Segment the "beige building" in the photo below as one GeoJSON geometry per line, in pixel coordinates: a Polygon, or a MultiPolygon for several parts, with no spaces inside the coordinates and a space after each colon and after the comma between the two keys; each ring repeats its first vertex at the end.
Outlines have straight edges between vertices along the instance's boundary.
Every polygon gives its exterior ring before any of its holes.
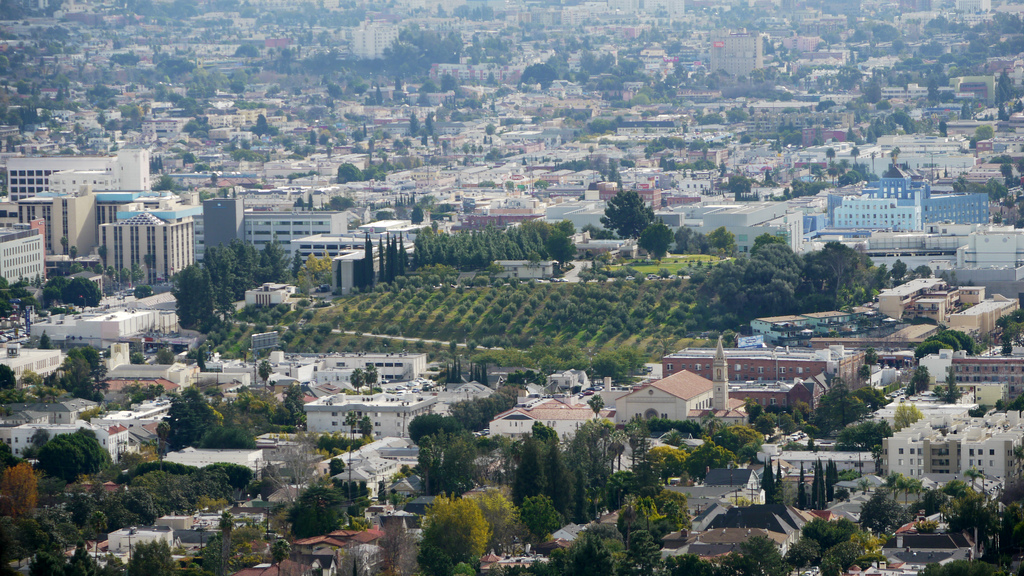
{"type": "Polygon", "coordinates": [[[1013,411],[984,418],[968,418],[945,422],[940,418],[935,424],[949,424],[942,428],[934,427],[928,419],[921,420],[883,440],[882,461],[882,477],[896,471],[906,476],[919,477],[931,474],[952,474],[963,480],[963,472],[973,468],[990,477],[1005,478],[1015,478],[1020,476],[1022,460],[1016,453],[1024,438],[1024,426],[1018,413],[1013,411]]]}
{"type": "Polygon", "coordinates": [[[713,35],[710,53],[711,59],[711,72],[724,71],[734,77],[747,76],[755,69],[760,69],[764,67],[763,50],[765,35],[758,33],[738,32],[713,35]]]}
{"type": "Polygon", "coordinates": [[[43,196],[26,198],[18,202],[18,217],[20,223],[27,224],[37,219],[42,219],[45,224],[45,249],[48,254],[67,254],[71,247],[75,247],[80,255],[86,255],[96,244],[97,238],[95,197],[87,189],[83,194],[62,196],[43,196]],[[67,238],[67,248],[62,243],[61,238],[67,238]]]}
{"type": "Polygon", "coordinates": [[[152,283],[171,278],[174,274],[194,262],[194,233],[192,217],[186,216],[168,221],[163,220],[146,211],[126,220],[100,225],[100,245],[106,247],[106,264],[117,269],[130,269],[136,264],[144,268],[147,275],[147,282],[152,283]]]}
{"type": "Polygon", "coordinates": [[[878,295],[879,311],[886,316],[899,320],[920,316],[925,316],[945,325],[954,305],[959,301],[959,290],[949,287],[944,280],[936,278],[920,278],[909,281],[904,284],[883,291],[878,295]]]}
{"type": "Polygon", "coordinates": [[[1018,301],[1006,298],[996,293],[992,299],[980,302],[960,312],[951,314],[949,327],[966,333],[983,334],[988,334],[996,330],[996,322],[1002,317],[1012,313],[1020,307],[1018,301]]]}

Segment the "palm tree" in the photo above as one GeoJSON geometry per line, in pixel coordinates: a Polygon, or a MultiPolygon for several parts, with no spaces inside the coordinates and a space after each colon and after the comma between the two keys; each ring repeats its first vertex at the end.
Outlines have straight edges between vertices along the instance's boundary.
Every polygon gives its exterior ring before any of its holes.
{"type": "Polygon", "coordinates": [[[853,164],[855,170],[857,166],[857,160],[860,154],[860,149],[856,146],[854,146],[851,150],[851,155],[853,159],[853,164]]]}
{"type": "Polygon", "coordinates": [[[866,494],[866,493],[871,487],[871,482],[865,478],[858,479],[857,486],[859,490],[860,490],[862,494],[866,494]]]}
{"type": "Polygon", "coordinates": [[[96,535],[96,539],[94,549],[94,557],[98,559],[99,534],[107,529],[107,516],[101,511],[98,510],[93,512],[90,518],[90,526],[96,535]]]}
{"type": "Polygon", "coordinates": [[[701,427],[707,437],[713,437],[717,431],[719,431],[721,427],[721,423],[712,412],[709,411],[701,417],[701,427]]]}
{"type": "Polygon", "coordinates": [[[871,159],[872,163],[872,173],[876,172],[875,171],[875,160],[877,153],[876,151],[872,151],[870,154],[871,159]]]}
{"type": "Polygon", "coordinates": [[[157,426],[158,446],[158,459],[159,457],[162,472],[163,459],[166,449],[166,444],[170,429],[169,423],[165,421],[161,421],[157,426]]]}
{"type": "Polygon", "coordinates": [[[219,524],[221,532],[222,543],[221,552],[221,576],[225,576],[230,573],[228,565],[231,547],[231,535],[233,528],[233,516],[225,510],[222,514],[219,524]]]}
{"type": "Polygon", "coordinates": [[[891,152],[891,156],[893,165],[896,165],[897,163],[898,158],[901,152],[900,148],[898,147],[894,147],[891,152]]]}
{"type": "Polygon", "coordinates": [[[905,479],[904,489],[905,493],[905,504],[908,504],[908,496],[909,492],[914,492],[917,496],[923,489],[923,484],[920,479],[911,477],[905,479]]]}
{"type": "Polygon", "coordinates": [[[984,478],[984,474],[977,469],[976,466],[964,471],[964,476],[971,479],[972,487],[976,492],[978,490],[976,485],[979,478],[984,478]]]}
{"type": "Polygon", "coordinates": [[[621,458],[625,450],[627,439],[625,432],[621,429],[616,429],[611,432],[609,439],[608,451],[613,455],[613,459],[617,462],[616,470],[621,470],[621,458]]]}

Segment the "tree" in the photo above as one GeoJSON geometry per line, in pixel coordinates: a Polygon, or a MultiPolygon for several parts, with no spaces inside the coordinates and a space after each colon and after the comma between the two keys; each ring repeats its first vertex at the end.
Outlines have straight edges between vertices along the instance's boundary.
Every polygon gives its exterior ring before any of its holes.
{"type": "Polygon", "coordinates": [[[907,390],[907,394],[910,395],[916,394],[927,390],[931,381],[927,366],[919,366],[915,369],[907,390]]]}
{"type": "Polygon", "coordinates": [[[716,250],[723,256],[729,256],[735,253],[736,250],[735,235],[722,226],[705,235],[710,246],[716,250]]]}
{"type": "Polygon", "coordinates": [[[421,224],[424,220],[425,215],[423,209],[418,205],[413,207],[411,212],[410,219],[413,224],[421,224]]]}
{"type": "Polygon", "coordinates": [[[162,541],[136,543],[132,547],[131,559],[129,563],[127,573],[151,576],[172,576],[175,570],[175,566],[168,543],[162,541]]]}
{"type": "Polygon", "coordinates": [[[189,387],[180,395],[172,397],[168,414],[167,421],[171,428],[168,438],[168,443],[171,450],[177,450],[189,446],[198,446],[203,436],[211,429],[219,424],[219,416],[207,402],[197,387],[189,387]]]}
{"type": "Polygon", "coordinates": [[[176,360],[173,351],[169,347],[163,346],[157,352],[155,358],[155,363],[159,365],[170,365],[174,364],[176,360]]]}
{"type": "Polygon", "coordinates": [[[449,416],[442,416],[438,414],[422,414],[414,418],[408,425],[408,433],[410,438],[414,443],[419,444],[420,439],[427,436],[432,436],[439,433],[457,433],[463,431],[463,426],[455,419],[449,416]]]}
{"type": "Polygon", "coordinates": [[[750,251],[751,255],[753,255],[760,251],[760,249],[772,244],[776,244],[784,246],[788,246],[786,238],[765,233],[756,237],[753,245],[750,251]]]}
{"type": "Polygon", "coordinates": [[[654,222],[654,213],[652,208],[646,204],[636,191],[630,190],[620,190],[614,197],[609,200],[601,221],[603,226],[616,231],[619,237],[637,239],[647,227],[654,222]]]}
{"type": "Polygon", "coordinates": [[[989,140],[994,137],[994,128],[990,125],[986,124],[977,127],[975,131],[975,139],[978,141],[989,140]]]}
{"type": "Polygon", "coordinates": [[[210,273],[206,268],[196,265],[189,265],[174,276],[172,292],[177,302],[177,313],[182,326],[192,328],[211,320],[214,315],[214,293],[210,273]]]}
{"type": "Polygon", "coordinates": [[[666,254],[669,247],[673,241],[674,237],[670,229],[662,222],[657,222],[645,228],[639,238],[638,245],[656,259],[662,259],[666,254]]]}
{"type": "Polygon", "coordinates": [[[524,524],[537,542],[544,541],[548,536],[562,525],[561,519],[550,498],[544,494],[525,498],[521,507],[521,517],[524,524]]]}
{"type": "Polygon", "coordinates": [[[570,548],[565,556],[564,576],[612,576],[614,572],[614,563],[611,552],[601,537],[592,530],[587,530],[579,535],[570,548]]]}
{"type": "Polygon", "coordinates": [[[897,406],[894,415],[894,430],[898,431],[914,423],[923,418],[922,412],[914,404],[908,403],[904,403],[897,406]]]}
{"type": "Polygon", "coordinates": [[[893,498],[889,490],[879,488],[863,506],[861,514],[861,526],[875,533],[891,533],[896,529],[912,519],[910,513],[893,498]]]}
{"type": "Polygon", "coordinates": [[[712,442],[705,441],[704,443],[692,452],[687,458],[686,464],[687,470],[691,478],[702,480],[705,476],[708,469],[719,468],[726,468],[735,458],[734,454],[728,450],[712,442]]]}
{"type": "Polygon", "coordinates": [[[339,166],[337,173],[337,182],[341,184],[364,181],[365,177],[362,171],[354,165],[350,163],[346,163],[339,166]]]}
{"type": "Polygon", "coordinates": [[[336,489],[323,485],[314,485],[304,490],[289,511],[289,517],[292,523],[292,534],[297,538],[305,538],[325,534],[340,527],[341,523],[341,515],[339,508],[342,502],[342,497],[336,489]]]}
{"type": "Polygon", "coordinates": [[[498,490],[493,488],[474,498],[476,503],[491,530],[491,536],[485,548],[487,550],[494,550],[500,553],[511,552],[514,543],[524,537],[526,533],[526,529],[521,522],[518,509],[498,490]]]}
{"type": "Polygon", "coordinates": [[[49,475],[62,479],[67,483],[72,483],[81,475],[95,474],[110,462],[109,453],[101,447],[94,435],[90,432],[80,430],[74,433],[59,435],[46,443],[39,451],[37,456],[39,468],[49,475]]]}
{"type": "Polygon", "coordinates": [[[621,566],[619,573],[625,576],[645,576],[657,573],[662,564],[659,545],[648,530],[641,529],[632,533],[627,551],[625,561],[621,566]]]}
{"type": "Polygon", "coordinates": [[[82,306],[97,307],[102,298],[102,294],[97,284],[89,279],[78,277],[80,278],[73,278],[61,291],[61,299],[64,303],[82,306]]]}
{"type": "Polygon", "coordinates": [[[12,517],[16,519],[27,514],[35,508],[37,499],[37,479],[31,465],[26,462],[21,462],[15,466],[6,468],[0,478],[0,514],[12,517]]]}
{"type": "Polygon", "coordinates": [[[487,543],[490,539],[490,529],[480,509],[473,500],[441,495],[437,497],[427,510],[423,522],[423,534],[421,542],[421,549],[434,549],[447,558],[452,566],[461,562],[471,562],[483,554],[487,543]]]}
{"type": "Polygon", "coordinates": [[[258,374],[260,378],[264,383],[265,386],[268,382],[269,377],[273,374],[273,370],[269,362],[265,359],[259,363],[258,370],[258,374]]]}
{"type": "Polygon", "coordinates": [[[13,389],[17,387],[17,380],[14,372],[8,365],[0,365],[0,390],[13,389]]]}

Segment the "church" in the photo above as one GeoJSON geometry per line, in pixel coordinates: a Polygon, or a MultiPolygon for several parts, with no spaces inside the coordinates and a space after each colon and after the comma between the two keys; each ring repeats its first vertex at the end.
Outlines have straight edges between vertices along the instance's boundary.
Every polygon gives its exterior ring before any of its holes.
{"type": "Polygon", "coordinates": [[[710,414],[717,418],[727,425],[747,424],[747,417],[742,399],[729,399],[728,368],[721,337],[713,362],[712,381],[697,374],[684,370],[641,387],[619,398],[616,402],[616,423],[623,424],[638,416],[643,419],[659,418],[673,420],[700,420],[710,414]]]}

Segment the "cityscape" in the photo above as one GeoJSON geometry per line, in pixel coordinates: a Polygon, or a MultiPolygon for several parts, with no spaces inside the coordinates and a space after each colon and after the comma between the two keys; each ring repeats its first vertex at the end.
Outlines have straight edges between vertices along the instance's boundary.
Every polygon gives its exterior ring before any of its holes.
{"type": "Polygon", "coordinates": [[[1003,0],[377,0],[0,0],[0,576],[1011,576],[1024,571],[1024,4],[1003,0]]]}

